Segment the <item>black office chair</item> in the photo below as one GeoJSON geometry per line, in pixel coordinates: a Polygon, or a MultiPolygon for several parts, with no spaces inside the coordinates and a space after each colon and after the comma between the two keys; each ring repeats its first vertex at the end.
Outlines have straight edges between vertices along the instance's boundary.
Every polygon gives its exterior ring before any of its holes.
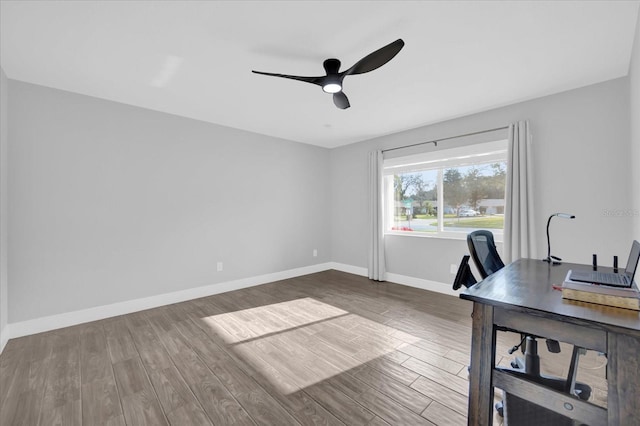
{"type": "Polygon", "coordinates": [[[477,230],[468,234],[467,238],[468,248],[482,278],[482,280],[505,266],[500,257],[497,251],[494,239],[492,232],[485,230],[477,230]]]}
{"type": "MultiPolygon", "coordinates": [[[[510,354],[521,348],[522,352],[525,356],[525,361],[517,358],[511,362],[511,369],[505,370],[554,389],[563,392],[576,396],[583,400],[588,400],[591,394],[591,389],[588,385],[581,383],[576,383],[577,368],[580,352],[584,350],[574,346],[568,375],[567,379],[540,375],[540,360],[537,350],[537,336],[520,333],[522,338],[520,343],[509,350],[510,354]]],[[[505,266],[497,251],[493,235],[489,230],[477,230],[468,234],[467,239],[468,247],[475,264],[480,274],[483,279],[499,270],[505,266]]],[[[571,420],[552,411],[545,409],[534,409],[536,416],[528,416],[532,409],[532,404],[520,398],[506,394],[504,402],[508,418],[517,423],[526,425],[529,420],[539,424],[544,418],[545,424],[572,425],[571,420]]],[[[556,353],[560,352],[560,347],[557,341],[550,339],[546,339],[548,352],[556,353]]],[[[495,406],[501,415],[503,407],[500,403],[495,406]]],[[[520,332],[519,331],[501,327],[502,331],[520,332]]]]}

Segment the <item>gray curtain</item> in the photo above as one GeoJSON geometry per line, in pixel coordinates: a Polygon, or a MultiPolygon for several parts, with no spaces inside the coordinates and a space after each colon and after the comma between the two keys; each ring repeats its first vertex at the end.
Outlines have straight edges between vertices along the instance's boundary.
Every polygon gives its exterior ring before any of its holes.
{"type": "Polygon", "coordinates": [[[369,152],[369,236],[368,275],[369,279],[380,281],[386,280],[385,273],[384,232],[383,207],[382,199],[383,195],[383,181],[382,177],[383,159],[383,154],[381,150],[369,152]]]}
{"type": "Polygon", "coordinates": [[[505,216],[504,241],[504,258],[506,264],[521,258],[535,257],[535,237],[533,204],[532,138],[528,121],[520,121],[509,125],[508,147],[505,216]]]}

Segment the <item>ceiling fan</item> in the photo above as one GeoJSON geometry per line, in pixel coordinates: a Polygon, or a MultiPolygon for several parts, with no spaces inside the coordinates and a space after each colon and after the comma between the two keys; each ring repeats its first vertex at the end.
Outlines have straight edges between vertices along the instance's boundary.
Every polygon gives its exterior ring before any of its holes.
{"type": "Polygon", "coordinates": [[[349,100],[342,90],[342,83],[344,78],[349,75],[362,74],[372,71],[384,65],[397,55],[404,46],[404,42],[401,38],[365,56],[350,68],[341,72],[339,71],[341,63],[338,59],[332,58],[324,61],[323,66],[326,72],[325,76],[314,77],[298,76],[263,72],[252,70],[253,73],[271,76],[286,78],[310,83],[321,86],[326,93],[332,93],[334,104],[341,109],[345,109],[350,107],[349,100]]]}

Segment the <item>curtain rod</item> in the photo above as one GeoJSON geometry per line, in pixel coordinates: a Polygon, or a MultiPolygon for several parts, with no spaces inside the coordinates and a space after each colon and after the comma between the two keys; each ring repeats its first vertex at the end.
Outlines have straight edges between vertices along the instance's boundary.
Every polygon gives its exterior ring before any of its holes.
{"type": "Polygon", "coordinates": [[[473,132],[465,134],[427,141],[408,145],[404,146],[398,147],[382,150],[383,153],[392,151],[400,149],[403,149],[426,144],[432,143],[437,147],[438,142],[469,136],[500,130],[508,129],[510,126],[503,126],[501,127],[473,132]]]}

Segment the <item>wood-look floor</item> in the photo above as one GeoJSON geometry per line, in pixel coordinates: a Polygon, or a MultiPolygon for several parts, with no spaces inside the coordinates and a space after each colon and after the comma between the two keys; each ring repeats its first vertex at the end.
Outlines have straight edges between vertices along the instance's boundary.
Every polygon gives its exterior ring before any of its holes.
{"type": "MultiPolygon", "coordinates": [[[[457,298],[388,283],[377,283],[346,273],[328,271],[31,336],[10,340],[0,358],[0,425],[213,425],[466,425],[471,303],[457,298]]],[[[594,385],[593,401],[602,405],[606,398],[603,358],[593,354],[582,359],[579,379],[594,385]]],[[[564,375],[570,353],[566,346],[562,355],[551,355],[542,350],[543,366],[547,373],[564,375]]],[[[518,338],[501,333],[498,354],[503,354],[502,364],[511,358],[506,351],[518,338]]]]}

